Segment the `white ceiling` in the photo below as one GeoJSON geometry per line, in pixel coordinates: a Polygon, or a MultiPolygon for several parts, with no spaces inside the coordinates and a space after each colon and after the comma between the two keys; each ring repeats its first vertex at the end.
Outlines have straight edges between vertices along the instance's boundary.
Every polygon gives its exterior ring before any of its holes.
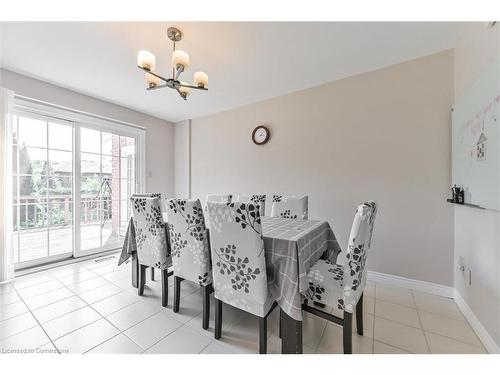
{"type": "Polygon", "coordinates": [[[370,23],[366,22],[352,23],[338,22],[312,23],[298,22],[234,23],[222,22],[186,23],[170,22],[38,23],[3,23],[3,67],[14,71],[174,122],[189,118],[194,118],[292,92],[451,48],[455,45],[463,26],[461,23],[392,23],[388,22],[370,23]],[[151,50],[157,56],[157,70],[166,76],[170,73],[171,43],[166,37],[166,29],[170,26],[177,26],[184,32],[184,38],[177,47],[188,52],[191,58],[191,67],[180,79],[191,82],[194,71],[203,70],[209,74],[209,92],[194,91],[185,103],[174,90],[166,89],[146,92],[143,74],[136,66],[136,52],[141,49],[151,50]]]}

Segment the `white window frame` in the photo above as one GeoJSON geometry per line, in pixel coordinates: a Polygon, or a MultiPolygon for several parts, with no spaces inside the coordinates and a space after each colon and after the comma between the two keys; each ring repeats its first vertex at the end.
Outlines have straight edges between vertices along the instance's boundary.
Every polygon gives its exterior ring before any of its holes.
{"type": "MultiPolygon", "coordinates": [[[[146,180],[145,131],[144,127],[129,123],[101,116],[24,97],[16,96],[14,102],[14,115],[46,118],[73,124],[73,192],[74,196],[73,209],[73,223],[74,229],[80,221],[80,188],[76,189],[80,182],[80,151],[76,146],[79,142],[81,127],[127,136],[136,139],[136,148],[135,167],[136,171],[135,192],[146,192],[146,180]]],[[[116,249],[116,247],[94,249],[82,251],[79,236],[81,231],[73,230],[73,250],[71,257],[81,257],[116,249]]],[[[16,270],[67,259],[69,255],[57,256],[50,257],[16,264],[16,270]]]]}

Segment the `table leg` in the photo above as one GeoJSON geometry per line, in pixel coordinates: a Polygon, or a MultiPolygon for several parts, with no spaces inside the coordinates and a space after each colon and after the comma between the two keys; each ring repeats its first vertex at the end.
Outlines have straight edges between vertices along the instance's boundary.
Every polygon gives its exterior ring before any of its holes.
{"type": "Polygon", "coordinates": [[[138,277],[139,267],[137,253],[132,253],[132,260],[131,264],[132,272],[132,278],[131,276],[132,282],[132,286],[136,288],[138,287],[138,277]]]}
{"type": "Polygon", "coordinates": [[[280,310],[281,327],[282,345],[282,354],[303,354],[302,322],[292,318],[281,309],[280,310]]]}

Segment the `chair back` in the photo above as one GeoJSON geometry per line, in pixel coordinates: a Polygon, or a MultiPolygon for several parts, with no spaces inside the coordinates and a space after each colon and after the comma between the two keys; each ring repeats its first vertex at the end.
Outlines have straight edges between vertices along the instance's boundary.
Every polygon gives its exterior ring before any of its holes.
{"type": "Polygon", "coordinates": [[[232,194],[218,195],[213,194],[209,194],[206,199],[206,203],[210,202],[227,203],[231,203],[232,198],[232,194]]]}
{"type": "Polygon", "coordinates": [[[141,265],[166,269],[170,263],[170,258],[168,252],[166,231],[162,216],[160,198],[142,197],[131,197],[134,226],[135,230],[138,260],[141,265]]]}
{"type": "Polygon", "coordinates": [[[206,286],[212,282],[212,274],[210,264],[210,253],[204,217],[200,200],[168,199],[166,203],[169,237],[174,275],[193,282],[197,283],[201,286],[206,286]]]}
{"type": "Polygon", "coordinates": [[[259,211],[260,213],[260,217],[265,216],[265,209],[266,195],[259,195],[253,194],[255,195],[239,195],[238,197],[238,201],[241,202],[253,203],[257,205],[259,205],[260,209],[259,211]]]}
{"type": "Polygon", "coordinates": [[[344,304],[343,309],[352,312],[364,289],[366,284],[367,275],[366,262],[368,251],[371,245],[371,241],[375,219],[377,212],[377,203],[374,201],[368,201],[358,205],[355,215],[349,239],[346,255],[346,264],[344,268],[344,277],[343,281],[344,291],[344,304]]]}
{"type": "Polygon", "coordinates": [[[156,198],[160,198],[160,205],[161,203],[162,212],[165,211],[164,207],[164,203],[162,199],[162,194],[160,193],[135,193],[130,196],[135,197],[143,197],[156,198]]]}
{"type": "Polygon", "coordinates": [[[297,197],[291,196],[273,195],[271,217],[279,217],[291,219],[295,219],[308,220],[308,196],[297,197]]]}
{"type": "Polygon", "coordinates": [[[242,202],[222,203],[208,202],[208,209],[211,225],[210,232],[211,252],[213,271],[215,297],[226,303],[253,313],[258,310],[255,305],[261,306],[266,303],[268,294],[265,255],[260,213],[256,204],[242,202]]]}

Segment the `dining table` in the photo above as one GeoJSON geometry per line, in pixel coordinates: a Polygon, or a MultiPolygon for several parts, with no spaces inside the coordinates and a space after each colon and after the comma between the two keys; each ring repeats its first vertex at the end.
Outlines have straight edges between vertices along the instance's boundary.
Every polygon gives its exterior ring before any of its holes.
{"type": "MultiPolygon", "coordinates": [[[[325,257],[331,260],[335,260],[341,251],[340,247],[332,229],[327,221],[317,220],[302,220],[263,216],[261,221],[263,235],[268,283],[268,291],[278,304],[280,308],[281,333],[283,354],[299,354],[303,353],[302,342],[302,307],[309,285],[307,274],[311,266],[319,259],[325,257]]],[[[131,217],[127,230],[119,261],[119,265],[126,263],[130,257],[132,261],[132,285],[137,288],[139,267],[136,248],[134,223],[131,217]]],[[[164,222],[166,218],[164,214],[164,222]]]]}

